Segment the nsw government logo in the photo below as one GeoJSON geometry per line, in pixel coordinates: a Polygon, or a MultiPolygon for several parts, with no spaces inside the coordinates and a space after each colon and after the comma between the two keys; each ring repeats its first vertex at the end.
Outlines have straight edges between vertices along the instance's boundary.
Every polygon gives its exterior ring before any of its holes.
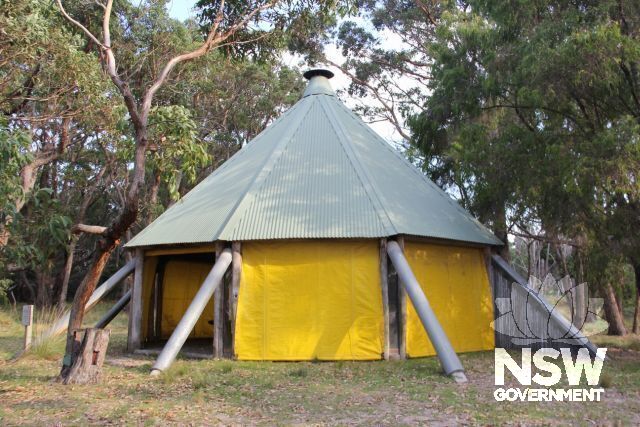
{"type": "Polygon", "coordinates": [[[492,325],[500,337],[495,349],[495,383],[494,398],[498,401],[601,401],[605,391],[599,385],[607,348],[595,348],[586,337],[604,330],[609,326],[598,315],[602,307],[602,299],[587,298],[588,288],[586,282],[575,286],[568,277],[557,281],[549,274],[543,281],[531,277],[527,287],[514,282],[510,287],[510,297],[496,298],[496,306],[500,314],[492,325]],[[518,386],[505,387],[505,371],[509,371],[518,386]]]}

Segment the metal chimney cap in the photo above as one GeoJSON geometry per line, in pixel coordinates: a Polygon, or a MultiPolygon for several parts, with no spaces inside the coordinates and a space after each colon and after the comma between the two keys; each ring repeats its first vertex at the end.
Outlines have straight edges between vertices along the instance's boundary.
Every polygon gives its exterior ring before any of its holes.
{"type": "Polygon", "coordinates": [[[309,80],[307,87],[304,92],[303,98],[310,95],[324,95],[335,96],[335,93],[331,86],[329,79],[334,76],[333,72],[326,69],[313,69],[307,71],[303,74],[305,78],[309,80]]]}
{"type": "Polygon", "coordinates": [[[310,80],[314,77],[317,76],[321,76],[330,79],[334,77],[334,73],[331,71],[327,69],[311,69],[303,73],[303,77],[308,80],[310,80]]]}

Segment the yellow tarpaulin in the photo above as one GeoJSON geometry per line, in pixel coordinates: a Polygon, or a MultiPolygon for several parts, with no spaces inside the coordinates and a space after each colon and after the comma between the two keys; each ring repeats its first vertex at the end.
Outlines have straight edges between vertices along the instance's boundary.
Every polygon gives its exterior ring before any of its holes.
{"type": "Polygon", "coordinates": [[[239,296],[235,335],[235,350],[239,360],[369,360],[381,358],[383,335],[382,299],[379,272],[379,252],[377,240],[364,241],[249,242],[243,243],[243,268],[239,296]]]}
{"type": "MultiPolygon", "coordinates": [[[[183,260],[169,260],[165,266],[162,294],[162,310],[161,333],[162,338],[169,338],[213,266],[213,262],[209,263],[183,260]]],[[[212,297],[189,336],[189,338],[211,338],[213,334],[213,326],[207,322],[213,320],[213,299],[212,297]]]]}
{"type": "MultiPolygon", "coordinates": [[[[491,291],[482,250],[473,248],[453,247],[413,242],[405,242],[404,253],[429,302],[456,352],[487,350],[494,349],[494,332],[490,325],[493,320],[493,304],[491,291]]],[[[415,357],[435,355],[435,351],[415,310],[407,297],[407,309],[406,347],[408,356],[415,357]]]]}

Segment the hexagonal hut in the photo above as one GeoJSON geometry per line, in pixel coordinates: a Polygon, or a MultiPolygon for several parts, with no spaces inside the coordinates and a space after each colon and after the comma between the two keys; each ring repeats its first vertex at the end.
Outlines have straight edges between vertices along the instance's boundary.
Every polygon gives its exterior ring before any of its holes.
{"type": "Polygon", "coordinates": [[[488,248],[502,243],[338,100],[328,80],[334,75],[328,70],[310,70],[304,76],[310,81],[301,100],[127,244],[138,253],[130,310],[129,343],[131,351],[160,343],[164,345],[154,369],[166,369],[187,340],[205,340],[213,356],[252,360],[366,360],[438,355],[447,373],[463,371],[455,352],[494,349],[494,305],[488,275],[488,248]]]}

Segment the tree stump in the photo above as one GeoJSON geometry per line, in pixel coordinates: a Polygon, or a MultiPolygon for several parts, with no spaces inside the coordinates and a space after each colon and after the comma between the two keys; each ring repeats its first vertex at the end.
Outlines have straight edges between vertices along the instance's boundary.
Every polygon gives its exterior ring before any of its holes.
{"type": "Polygon", "coordinates": [[[110,329],[103,329],[89,328],[87,329],[73,331],[74,340],[73,351],[71,355],[71,363],[63,368],[60,377],[60,381],[64,384],[94,384],[99,382],[102,366],[106,355],[110,334],[110,329]],[[78,338],[82,336],[81,340],[78,338]]]}

